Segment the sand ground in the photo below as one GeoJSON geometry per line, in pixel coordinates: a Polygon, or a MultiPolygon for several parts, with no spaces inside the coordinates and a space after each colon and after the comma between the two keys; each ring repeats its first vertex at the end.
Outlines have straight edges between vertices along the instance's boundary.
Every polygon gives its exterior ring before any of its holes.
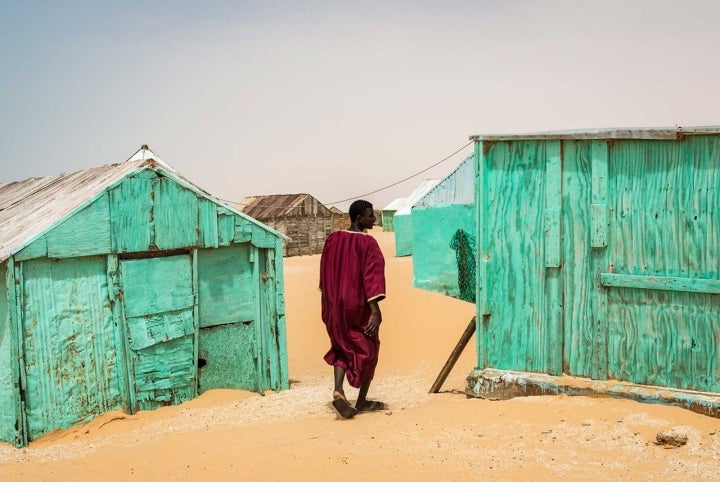
{"type": "MultiPolygon", "coordinates": [[[[331,369],[321,360],[329,345],[319,315],[320,311],[317,278],[319,255],[285,259],[288,349],[291,390],[262,395],[236,390],[214,390],[182,405],[129,415],[120,411],[104,414],[87,424],[46,435],[22,450],[0,443],[0,481],[151,480],[311,480],[315,481],[438,480],[665,480],[720,480],[720,421],[679,408],[606,398],[547,396],[489,402],[464,396],[464,380],[475,364],[473,338],[438,394],[427,393],[474,312],[474,305],[411,287],[412,258],[395,258],[393,233],[372,232],[386,254],[388,298],[381,303],[383,318],[380,362],[370,396],[388,403],[387,411],[360,415],[349,421],[337,416],[330,403],[332,386],[331,369]],[[658,432],[675,428],[688,436],[688,443],[676,449],[654,444],[658,432]]],[[[349,399],[357,392],[348,388],[349,399]]]]}

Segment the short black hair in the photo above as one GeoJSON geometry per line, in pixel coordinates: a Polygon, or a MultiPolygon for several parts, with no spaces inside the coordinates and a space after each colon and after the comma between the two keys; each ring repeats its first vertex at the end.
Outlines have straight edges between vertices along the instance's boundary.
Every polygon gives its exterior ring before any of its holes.
{"type": "Polygon", "coordinates": [[[369,202],[365,200],[356,200],[350,205],[349,209],[350,221],[353,222],[368,208],[372,209],[373,205],[369,202]]]}

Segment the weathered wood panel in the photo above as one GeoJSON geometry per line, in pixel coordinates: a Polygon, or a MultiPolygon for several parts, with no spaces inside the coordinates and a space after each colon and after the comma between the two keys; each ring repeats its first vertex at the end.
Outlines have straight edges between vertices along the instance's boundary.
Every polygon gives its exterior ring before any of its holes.
{"type": "Polygon", "coordinates": [[[249,242],[216,249],[206,249],[198,250],[199,322],[201,328],[230,323],[247,322],[255,320],[253,290],[254,292],[249,242]]]}
{"type": "Polygon", "coordinates": [[[15,285],[12,277],[8,277],[8,263],[3,261],[0,265],[0,366],[5,367],[0,373],[0,441],[15,444],[18,432],[15,428],[17,419],[16,386],[19,381],[17,365],[17,360],[12,356],[15,351],[12,322],[15,318],[10,316],[10,305],[8,298],[15,295],[15,285]]]}
{"type": "Polygon", "coordinates": [[[222,388],[253,390],[258,390],[256,379],[256,368],[254,354],[255,334],[250,322],[245,323],[235,323],[201,328],[199,336],[199,344],[198,357],[203,365],[199,370],[199,393],[203,393],[208,390],[222,388]]]}
{"type": "Polygon", "coordinates": [[[720,177],[717,137],[692,137],[679,142],[629,142],[613,146],[611,170],[612,190],[614,194],[611,271],[603,278],[609,286],[609,376],[638,383],[713,391],[720,390],[717,362],[718,305],[717,284],[717,229],[720,223],[716,202],[720,177]]]}
{"type": "MultiPolygon", "coordinates": [[[[323,248],[325,240],[329,234],[333,231],[333,213],[325,216],[320,216],[294,217],[286,216],[261,220],[261,222],[291,238],[292,242],[285,242],[284,247],[284,256],[290,257],[294,256],[320,254],[323,248]]],[[[271,247],[271,239],[267,238],[265,242],[258,244],[263,247],[271,247]]],[[[254,240],[252,244],[256,244],[254,240]]]]}
{"type": "Polygon", "coordinates": [[[219,234],[218,211],[217,205],[213,202],[207,199],[199,199],[199,228],[200,246],[207,248],[214,248],[219,246],[219,234]]]}
{"type": "Polygon", "coordinates": [[[194,315],[195,296],[193,289],[192,259],[188,254],[164,257],[120,261],[120,270],[123,306],[131,355],[128,360],[131,379],[130,385],[136,405],[133,409],[152,409],[169,404],[177,404],[190,399],[196,395],[196,381],[197,365],[195,357],[195,333],[197,325],[194,315]]]}
{"type": "Polygon", "coordinates": [[[24,368],[26,372],[25,403],[29,440],[57,428],[66,428],[82,420],[122,406],[121,391],[118,382],[112,313],[109,301],[105,257],[86,257],[61,260],[36,259],[22,262],[22,291],[24,368]]]}
{"type": "Polygon", "coordinates": [[[591,144],[587,141],[565,141],[563,148],[563,203],[562,214],[563,236],[562,259],[563,321],[563,372],[589,377],[592,373],[592,345],[594,332],[592,306],[595,289],[592,272],[592,261],[590,253],[590,218],[588,210],[591,203],[591,144]]]}
{"type": "Polygon", "coordinates": [[[478,226],[478,290],[478,315],[487,315],[478,330],[478,365],[507,369],[553,372],[552,330],[563,329],[563,369],[567,374],[705,391],[720,391],[718,362],[720,341],[720,290],[718,248],[720,165],[720,141],[718,136],[694,136],[676,140],[564,140],[562,151],[562,201],[560,219],[562,247],[558,257],[554,251],[557,232],[551,189],[557,189],[549,177],[556,169],[549,161],[547,140],[485,143],[477,147],[478,167],[477,183],[478,217],[486,226],[478,226]],[[537,313],[555,314],[554,278],[541,272],[540,267],[559,270],[563,315],[561,327],[537,313]],[[547,162],[544,180],[537,161],[547,162]]]}
{"type": "Polygon", "coordinates": [[[491,314],[487,336],[489,366],[505,369],[521,366],[530,371],[543,371],[547,369],[545,271],[544,239],[545,169],[545,145],[529,142],[501,143],[494,144],[486,158],[488,165],[487,201],[489,209],[486,225],[478,228],[487,231],[490,264],[487,271],[488,282],[491,289],[488,294],[491,314]]]}
{"type": "Polygon", "coordinates": [[[154,242],[155,235],[152,209],[153,205],[152,198],[154,173],[145,171],[136,176],[125,179],[120,185],[110,191],[110,219],[112,230],[113,252],[117,253],[149,251],[154,242]]]}
{"type": "Polygon", "coordinates": [[[160,250],[197,246],[199,242],[200,229],[199,224],[199,200],[194,192],[180,185],[172,179],[161,177],[154,182],[154,202],[153,217],[155,225],[155,245],[160,250]]]}

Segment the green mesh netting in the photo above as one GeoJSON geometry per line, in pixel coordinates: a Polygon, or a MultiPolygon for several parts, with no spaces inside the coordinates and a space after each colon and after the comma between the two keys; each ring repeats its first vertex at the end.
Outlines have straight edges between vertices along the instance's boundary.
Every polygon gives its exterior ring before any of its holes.
{"type": "Polygon", "coordinates": [[[456,256],[458,271],[458,285],[460,293],[459,298],[466,301],[475,302],[475,289],[476,285],[475,270],[475,237],[469,234],[462,229],[459,229],[454,235],[450,243],[450,247],[456,252],[456,256]]]}

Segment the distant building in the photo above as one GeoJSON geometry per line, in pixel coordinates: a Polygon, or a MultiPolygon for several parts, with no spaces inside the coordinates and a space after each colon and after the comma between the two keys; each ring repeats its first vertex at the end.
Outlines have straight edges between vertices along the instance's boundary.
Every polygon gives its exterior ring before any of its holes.
{"type": "Polygon", "coordinates": [[[399,204],[393,217],[393,229],[395,233],[396,256],[407,256],[412,254],[413,246],[413,238],[412,209],[416,202],[426,194],[430,190],[438,184],[439,180],[435,179],[421,181],[423,182],[407,197],[399,204]]]}
{"type": "Polygon", "coordinates": [[[326,237],[334,230],[343,229],[344,214],[333,212],[310,194],[286,194],[253,196],[247,197],[237,206],[242,212],[284,234],[292,240],[285,245],[285,256],[311,255],[321,253],[326,237]]]}
{"type": "Polygon", "coordinates": [[[382,209],[382,217],[381,215],[383,231],[388,232],[393,232],[394,230],[393,218],[398,208],[402,205],[406,198],[397,198],[391,202],[382,209]]]}
{"type": "Polygon", "coordinates": [[[233,388],[259,391],[288,388],[282,260],[282,234],[241,213],[199,189],[144,146],[128,161],[67,174],[0,184],[0,416],[0,440],[20,446],[48,432],[80,423],[107,411],[122,409],[128,413],[181,403],[211,388],[233,388]]]}

